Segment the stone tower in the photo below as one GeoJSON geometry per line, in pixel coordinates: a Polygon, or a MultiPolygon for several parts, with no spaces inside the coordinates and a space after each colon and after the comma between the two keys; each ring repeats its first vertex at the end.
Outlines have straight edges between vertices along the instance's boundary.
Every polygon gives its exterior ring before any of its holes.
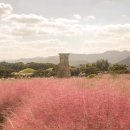
{"type": "Polygon", "coordinates": [[[60,58],[60,62],[58,66],[58,69],[57,76],[61,78],[68,77],[70,77],[71,76],[69,66],[69,53],[61,53],[59,54],[60,58]]]}

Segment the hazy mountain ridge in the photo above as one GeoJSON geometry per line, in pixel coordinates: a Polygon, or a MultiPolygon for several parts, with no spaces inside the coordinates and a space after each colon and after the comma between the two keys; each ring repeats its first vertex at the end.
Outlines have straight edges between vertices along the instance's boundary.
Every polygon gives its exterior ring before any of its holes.
{"type": "Polygon", "coordinates": [[[127,58],[119,62],[119,64],[124,64],[128,66],[130,69],[130,57],[127,58]]]}
{"type": "MultiPolygon", "coordinates": [[[[72,65],[76,65],[88,63],[96,62],[97,60],[104,59],[108,60],[110,63],[120,63],[122,61],[123,63],[123,60],[129,57],[130,59],[130,51],[107,51],[107,52],[96,54],[70,54],[70,58],[69,58],[71,66],[72,65]]],[[[51,63],[58,64],[59,62],[59,57],[57,56],[51,56],[47,57],[42,57],[28,58],[24,58],[12,61],[9,62],[22,62],[27,63],[31,62],[46,63],[51,63]]]]}

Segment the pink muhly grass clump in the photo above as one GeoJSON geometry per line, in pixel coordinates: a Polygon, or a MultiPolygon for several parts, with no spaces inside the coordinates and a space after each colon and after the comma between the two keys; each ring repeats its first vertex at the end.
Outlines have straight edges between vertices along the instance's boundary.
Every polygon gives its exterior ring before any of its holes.
{"type": "MultiPolygon", "coordinates": [[[[22,89],[21,85],[25,91],[26,89],[27,96],[23,93],[24,98],[24,102],[18,107],[16,107],[12,114],[8,115],[5,120],[3,124],[3,130],[129,130],[130,128],[130,103],[129,99],[130,99],[129,87],[130,81],[120,78],[114,80],[106,77],[101,79],[93,79],[87,80],[83,78],[76,78],[57,80],[59,79],[34,79],[27,81],[28,80],[16,81],[14,89],[14,93],[18,93],[17,88],[22,89]],[[123,82],[125,82],[125,86],[123,88],[123,82]]],[[[20,94],[15,97],[19,99],[20,94]]],[[[6,82],[4,85],[6,86],[6,82]]],[[[10,87],[12,86],[7,86],[10,87]]]]}

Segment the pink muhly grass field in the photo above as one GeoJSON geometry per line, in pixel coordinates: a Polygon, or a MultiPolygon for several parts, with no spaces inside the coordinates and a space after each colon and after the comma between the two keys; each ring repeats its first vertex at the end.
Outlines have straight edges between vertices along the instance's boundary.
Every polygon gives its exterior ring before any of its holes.
{"type": "Polygon", "coordinates": [[[106,75],[100,78],[96,77],[91,79],[81,78],[59,79],[50,78],[28,79],[16,80],[0,81],[0,113],[1,129],[4,130],[130,130],[130,75],[122,75],[115,77],[108,75],[106,75]]]}

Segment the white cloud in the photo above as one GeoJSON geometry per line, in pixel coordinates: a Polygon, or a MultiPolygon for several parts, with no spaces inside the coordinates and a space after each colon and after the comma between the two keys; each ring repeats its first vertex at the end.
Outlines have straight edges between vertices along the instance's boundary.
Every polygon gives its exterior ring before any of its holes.
{"type": "Polygon", "coordinates": [[[76,19],[81,20],[82,18],[79,14],[75,14],[72,16],[76,19]]]}
{"type": "Polygon", "coordinates": [[[96,20],[96,17],[94,16],[87,16],[86,20],[88,21],[92,21],[96,20]]]}
{"type": "Polygon", "coordinates": [[[42,40],[41,38],[41,40],[27,41],[21,43],[22,45],[26,47],[31,47],[29,46],[36,48],[34,49],[38,48],[36,49],[42,49],[43,51],[44,48],[51,47],[62,47],[66,45],[66,43],[65,42],[58,39],[51,39],[43,40],[45,39],[42,40]]]}
{"type": "Polygon", "coordinates": [[[46,40],[42,39],[44,40],[40,39],[42,40],[31,41],[27,41],[13,40],[0,40],[0,59],[16,59],[24,57],[32,57],[43,56],[47,56],[56,55],[61,52],[68,52],[68,50],[66,46],[66,43],[62,41],[61,41],[58,39],[50,39],[46,40]]]}
{"type": "Polygon", "coordinates": [[[86,19],[81,17],[80,15],[76,14],[73,15],[73,18],[69,19],[70,18],[47,18],[39,15],[33,14],[10,14],[12,10],[10,5],[7,6],[5,10],[9,10],[7,11],[3,11],[2,13],[1,9],[3,10],[5,9],[0,8],[0,16],[5,16],[6,14],[6,17],[2,17],[2,20],[0,22],[0,59],[9,58],[33,57],[38,56],[44,56],[55,55],[60,52],[70,52],[70,54],[73,49],[73,52],[78,53],[76,52],[83,53],[95,53],[102,52],[108,50],[117,50],[129,49],[130,51],[130,24],[128,24],[96,25],[96,23],[92,25],[90,23],[96,19],[96,17],[91,15],[87,17],[87,22],[85,21],[86,19]]]}
{"type": "Polygon", "coordinates": [[[43,35],[64,36],[70,37],[71,36],[75,36],[81,33],[79,26],[78,20],[74,19],[60,18],[53,18],[49,19],[38,15],[32,14],[23,14],[19,15],[15,14],[12,14],[7,17],[3,19],[3,22],[7,22],[9,26],[10,23],[10,26],[8,30],[10,34],[24,37],[31,36],[43,35]]]}
{"type": "Polygon", "coordinates": [[[11,13],[13,10],[12,6],[9,4],[0,3],[0,17],[1,17],[11,14],[11,13]]]}
{"type": "Polygon", "coordinates": [[[36,35],[37,33],[37,28],[31,26],[22,25],[13,27],[12,28],[10,31],[12,31],[9,33],[15,36],[20,36],[24,38],[25,37],[31,36],[31,37],[36,35]]]}
{"type": "Polygon", "coordinates": [[[127,17],[129,17],[125,14],[120,15],[125,18],[127,17]]]}
{"type": "MultiPolygon", "coordinates": [[[[95,26],[95,31],[90,32],[94,34],[92,38],[88,39],[85,40],[83,44],[82,43],[81,51],[85,53],[96,53],[105,51],[110,50],[129,50],[130,48],[130,36],[129,38],[130,34],[130,24],[126,24],[122,25],[106,25],[99,27],[101,28],[96,28],[95,26]]],[[[94,30],[94,27],[93,28],[94,30]]]]}
{"type": "Polygon", "coordinates": [[[59,36],[65,36],[69,37],[71,36],[75,36],[81,33],[81,31],[77,29],[76,28],[77,24],[79,24],[79,21],[76,19],[58,18],[46,18],[42,16],[34,14],[11,14],[6,17],[2,19],[2,21],[5,25],[6,23],[8,27],[4,33],[6,33],[10,35],[15,35],[21,37],[35,36],[42,35],[59,36]]]}
{"type": "Polygon", "coordinates": [[[47,19],[41,16],[33,14],[13,14],[11,15],[10,15],[6,18],[4,20],[13,22],[18,23],[31,24],[36,24],[40,23],[44,21],[45,21],[46,23],[47,19]]]}
{"type": "Polygon", "coordinates": [[[78,21],[74,19],[70,19],[62,18],[58,18],[53,20],[58,23],[73,24],[78,23],[78,21]]]}

